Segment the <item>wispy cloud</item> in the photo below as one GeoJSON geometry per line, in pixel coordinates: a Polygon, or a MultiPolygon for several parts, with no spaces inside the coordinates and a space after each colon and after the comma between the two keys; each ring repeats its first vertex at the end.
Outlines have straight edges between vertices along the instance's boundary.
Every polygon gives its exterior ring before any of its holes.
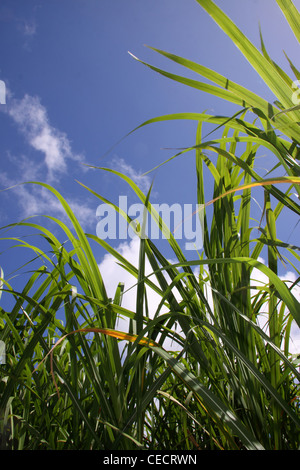
{"type": "MultiPolygon", "coordinates": [[[[279,277],[287,286],[298,301],[300,301],[300,288],[299,283],[295,283],[297,279],[295,274],[291,271],[287,271],[285,275],[279,276],[279,277]],[[291,290],[292,284],[293,288],[291,290]]],[[[299,353],[300,349],[300,331],[297,323],[293,319],[291,328],[289,350],[292,354],[299,353]]],[[[268,277],[258,269],[254,268],[251,276],[253,288],[251,291],[251,295],[257,294],[257,290],[254,289],[254,285],[258,288],[262,287],[270,282],[269,281],[268,277]]],[[[269,335],[269,325],[268,304],[266,299],[266,302],[262,304],[257,320],[260,327],[269,335]]],[[[263,264],[266,264],[264,259],[259,257],[257,260],[263,264]]],[[[287,307],[285,310],[285,314],[287,317],[289,313],[287,307]]]]}
{"type": "Polygon", "coordinates": [[[16,124],[29,144],[43,155],[44,159],[43,161],[47,168],[49,181],[54,180],[58,174],[65,173],[67,169],[67,159],[76,160],[83,160],[83,157],[75,154],[72,151],[70,142],[66,134],[54,127],[50,124],[46,108],[41,103],[39,98],[27,94],[21,99],[12,99],[7,107],[7,112],[16,124]]]}
{"type": "Polygon", "coordinates": [[[22,46],[25,50],[30,51],[30,45],[33,39],[37,32],[37,23],[35,17],[36,12],[39,6],[35,5],[30,10],[29,16],[20,16],[17,14],[13,5],[8,6],[0,6],[0,22],[9,23],[13,27],[15,26],[17,30],[21,33],[22,37],[22,46]]]}
{"type": "MultiPolygon", "coordinates": [[[[127,309],[136,312],[137,279],[119,264],[112,254],[106,254],[99,265],[98,265],[106,287],[108,296],[113,298],[119,282],[124,283],[124,293],[122,299],[122,306],[127,309]]],[[[117,248],[117,252],[138,269],[139,259],[140,241],[138,237],[134,237],[130,242],[121,243],[117,248]]],[[[154,290],[147,286],[146,288],[147,302],[150,318],[153,318],[162,299],[154,290]]],[[[117,323],[116,328],[122,331],[127,332],[129,328],[129,320],[125,317],[119,317],[117,323]]],[[[164,343],[164,347],[168,350],[173,350],[178,351],[180,347],[177,342],[173,339],[168,338],[164,343]]],[[[150,275],[153,271],[149,262],[146,258],[145,269],[145,276],[150,275]]],[[[159,285],[154,275],[150,277],[152,283],[159,285]]],[[[163,306],[160,311],[160,314],[166,313],[168,310],[163,306]]],[[[173,291],[178,300],[181,300],[177,290],[173,291]]],[[[182,334],[181,329],[178,326],[177,333],[182,334]]],[[[171,282],[167,275],[166,274],[167,281],[171,282]]]]}
{"type": "Polygon", "coordinates": [[[146,175],[144,176],[141,171],[134,168],[129,164],[122,158],[118,157],[115,156],[112,160],[112,168],[115,170],[120,172],[124,174],[134,181],[141,190],[145,193],[149,190],[151,183],[151,182],[150,178],[146,175]]]}
{"type": "MultiPolygon", "coordinates": [[[[21,184],[10,178],[4,173],[0,173],[0,183],[3,188],[8,188],[7,196],[13,192],[16,203],[16,207],[18,207],[19,219],[25,219],[29,217],[46,215],[47,216],[54,216],[66,224],[70,228],[72,228],[72,224],[68,216],[60,202],[49,190],[39,185],[21,184]]],[[[96,225],[97,220],[95,207],[74,197],[66,197],[66,201],[84,230],[89,230],[96,225]]],[[[7,215],[0,211],[0,219],[1,223],[6,222],[7,215]]]]}
{"type": "Polygon", "coordinates": [[[20,24],[20,28],[23,33],[27,38],[31,38],[32,37],[36,34],[37,28],[36,22],[33,20],[23,20],[20,24]]]}
{"type": "MultiPolygon", "coordinates": [[[[37,156],[41,157],[22,155],[17,156],[7,152],[6,158],[15,169],[14,173],[9,175],[3,170],[0,175],[0,183],[3,189],[11,187],[16,199],[20,219],[35,215],[50,215],[55,216],[66,223],[69,223],[68,217],[57,198],[50,192],[40,186],[19,184],[28,181],[44,181],[50,184],[62,184],[62,178],[69,175],[70,163],[84,161],[84,157],[78,155],[72,151],[71,144],[66,134],[50,124],[47,109],[41,103],[39,98],[27,94],[21,99],[15,99],[12,92],[8,89],[9,104],[2,110],[12,118],[18,130],[32,148],[37,151],[37,156]]],[[[86,202],[70,196],[68,202],[82,226],[86,228],[96,224],[96,212],[94,207],[90,207],[86,202]]]]}

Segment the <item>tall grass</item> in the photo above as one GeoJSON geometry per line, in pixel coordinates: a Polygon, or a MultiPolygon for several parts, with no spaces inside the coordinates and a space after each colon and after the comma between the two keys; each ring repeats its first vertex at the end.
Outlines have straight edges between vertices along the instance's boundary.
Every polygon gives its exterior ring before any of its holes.
{"type": "MultiPolygon", "coordinates": [[[[160,74],[196,89],[215,94],[242,107],[235,116],[211,116],[201,113],[186,113],[157,117],[141,125],[167,120],[187,119],[198,122],[195,141],[190,148],[179,150],[172,160],[194,151],[197,180],[197,198],[204,226],[203,249],[194,260],[188,260],[173,234],[151,204],[151,191],[145,195],[130,178],[113,170],[103,169],[126,181],[166,237],[177,261],[171,264],[150,239],[140,236],[139,266],[134,266],[105,241],[83,231],[70,207],[57,190],[43,183],[38,183],[56,196],[70,219],[72,230],[59,219],[49,218],[69,242],[63,244],[46,226],[27,220],[15,225],[26,227],[37,233],[41,242],[33,246],[25,238],[9,237],[16,249],[29,249],[35,256],[26,282],[19,292],[2,274],[2,289],[14,304],[9,312],[2,307],[0,339],[6,343],[6,364],[0,367],[1,422],[2,448],[27,449],[189,449],[299,449],[299,377],[297,356],[289,354],[291,323],[300,324],[300,305],[291,286],[279,277],[278,263],[284,262],[299,280],[299,248],[277,238],[278,221],[282,213],[300,214],[300,206],[292,193],[299,194],[300,170],[297,159],[300,146],[300,106],[291,106],[292,80],[269,56],[262,40],[262,53],[256,49],[223,12],[211,0],[197,0],[240,49],[275,94],[277,102],[273,104],[211,70],[190,61],[160,50],[155,51],[213,81],[213,86],[182,77],[143,63],[160,74]],[[122,307],[123,284],[119,284],[113,299],[109,298],[92,247],[100,246],[115,257],[119,264],[136,278],[136,307],[134,311],[122,307]],[[262,146],[276,157],[276,173],[265,178],[255,172],[255,161],[262,146]],[[260,221],[253,220],[254,190],[260,191],[264,201],[264,210],[260,221]],[[221,137],[208,140],[203,137],[203,126],[206,122],[223,131],[221,137]],[[147,301],[147,288],[162,297],[154,314],[147,301]],[[212,199],[207,200],[205,178],[208,170],[214,182],[212,199]],[[117,331],[119,317],[128,319],[128,331],[117,331]],[[179,352],[168,351],[169,338],[176,338],[179,352]],[[260,320],[262,311],[267,312],[268,329],[264,331],[260,320]],[[264,283],[255,283],[257,272],[263,274],[264,283]],[[152,275],[145,275],[146,260],[151,265],[152,275]],[[263,253],[267,255],[266,265],[260,260],[263,253]]],[[[276,0],[299,41],[300,16],[291,1],[276,0]]],[[[96,197],[105,202],[105,197],[86,187],[96,197]]],[[[297,79],[300,74],[291,63],[297,79]]],[[[122,213],[129,224],[132,220],[122,213]]]]}

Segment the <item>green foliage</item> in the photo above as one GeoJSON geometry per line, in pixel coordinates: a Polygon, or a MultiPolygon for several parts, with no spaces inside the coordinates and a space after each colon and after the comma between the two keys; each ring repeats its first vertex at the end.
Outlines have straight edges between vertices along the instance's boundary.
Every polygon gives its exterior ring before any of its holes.
{"type": "MultiPolygon", "coordinates": [[[[276,104],[271,104],[252,92],[205,67],[161,50],[154,51],[212,81],[212,85],[181,77],[147,64],[151,69],[171,79],[230,101],[242,108],[234,117],[211,116],[201,113],[183,113],[155,118],[142,125],[168,120],[188,119],[198,122],[195,141],[190,148],[181,150],[172,159],[194,150],[197,181],[197,201],[203,211],[204,229],[203,250],[195,260],[187,260],[174,236],[150,203],[151,193],[146,195],[126,176],[108,169],[127,182],[168,239],[177,261],[171,265],[150,239],[141,237],[139,263],[136,268],[104,241],[83,231],[71,209],[58,191],[47,185],[38,183],[53,193],[63,206],[73,226],[72,231],[60,220],[52,218],[52,222],[63,232],[69,243],[63,243],[44,226],[25,221],[16,225],[27,227],[38,233],[41,244],[33,245],[24,239],[10,238],[17,246],[34,252],[33,268],[22,290],[18,291],[2,276],[1,290],[9,293],[13,306],[9,312],[2,307],[0,339],[6,343],[6,364],[0,365],[1,427],[1,448],[29,449],[299,449],[299,359],[288,353],[292,320],[300,326],[300,306],[291,287],[278,276],[278,262],[284,261],[299,280],[299,249],[276,237],[279,215],[285,211],[300,216],[300,207],[293,197],[293,191],[299,195],[300,106],[292,106],[292,81],[280,67],[271,60],[262,41],[262,52],[258,51],[231,20],[210,0],[197,0],[239,48],[276,96],[276,104]],[[124,286],[119,285],[113,299],[109,299],[93,250],[93,244],[106,249],[137,281],[137,299],[135,312],[125,309],[121,303],[124,286]],[[277,173],[273,178],[263,178],[255,170],[255,162],[261,146],[274,154],[277,173]],[[257,186],[264,195],[264,215],[253,225],[253,191],[257,186]],[[148,315],[146,287],[160,295],[161,303],[154,315],[148,315]],[[224,132],[220,138],[204,140],[202,126],[208,122],[224,132]],[[213,199],[206,201],[204,176],[208,170],[214,182],[213,199]],[[267,310],[269,330],[265,332],[259,322],[261,309],[267,310]],[[118,317],[128,318],[128,332],[117,331],[118,317]],[[166,343],[174,337],[180,346],[177,353],[168,351],[166,343]],[[260,271],[266,280],[257,286],[252,278],[260,271]],[[151,276],[145,276],[146,259],[153,269],[151,276]],[[267,266],[259,258],[265,250],[267,254],[267,266]],[[259,227],[260,237],[254,237],[255,227],[259,227]]],[[[299,14],[291,1],[276,0],[299,41],[299,14]]],[[[104,197],[86,188],[102,201],[104,197]]]]}

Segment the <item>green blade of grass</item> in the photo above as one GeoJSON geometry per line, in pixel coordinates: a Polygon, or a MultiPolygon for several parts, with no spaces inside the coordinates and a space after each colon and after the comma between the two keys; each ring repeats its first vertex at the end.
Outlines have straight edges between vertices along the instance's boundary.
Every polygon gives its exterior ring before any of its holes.
{"type": "Polygon", "coordinates": [[[152,349],[168,363],[168,364],[187,386],[191,390],[202,398],[204,402],[221,421],[232,430],[232,432],[240,438],[248,450],[264,450],[263,446],[251,434],[239,420],[230,409],[226,408],[220,399],[212,393],[198,381],[194,375],[187,371],[185,367],[161,348],[152,347],[152,349]]]}
{"type": "Polygon", "coordinates": [[[291,0],[276,0],[278,4],[286,18],[295,36],[299,43],[300,43],[300,14],[291,0]]]}
{"type": "MultiPolygon", "coordinates": [[[[240,50],[254,68],[279,100],[285,108],[289,108],[291,104],[291,87],[289,87],[278,73],[275,67],[271,67],[269,62],[264,57],[224,12],[211,0],[196,0],[207,12],[240,50]]],[[[292,117],[295,121],[299,120],[299,115],[293,112],[292,117]]],[[[289,16],[293,16],[291,12],[289,16]]]]}

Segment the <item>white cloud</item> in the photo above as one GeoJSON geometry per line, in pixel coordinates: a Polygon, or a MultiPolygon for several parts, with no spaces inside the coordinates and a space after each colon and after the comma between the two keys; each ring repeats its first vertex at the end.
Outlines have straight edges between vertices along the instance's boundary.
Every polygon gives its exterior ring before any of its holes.
{"type": "MultiPolygon", "coordinates": [[[[290,340],[291,344],[289,349],[291,353],[295,354],[299,354],[300,352],[300,329],[295,321],[293,320],[291,329],[290,340]]],[[[281,279],[285,281],[287,286],[290,288],[292,284],[296,281],[296,276],[294,272],[287,272],[285,276],[281,276],[281,279]]],[[[300,302],[300,285],[296,284],[292,289],[291,293],[292,292],[296,299],[300,302]]]]}
{"type": "Polygon", "coordinates": [[[75,154],[72,151],[70,142],[65,133],[64,133],[52,126],[49,122],[46,108],[41,103],[38,97],[34,97],[27,94],[20,100],[12,98],[8,107],[7,112],[17,125],[19,129],[23,134],[28,143],[36,150],[40,152],[44,155],[44,163],[48,171],[48,178],[51,182],[59,173],[65,173],[67,169],[67,159],[78,160],[83,158],[75,154]]]}
{"type": "MultiPolygon", "coordinates": [[[[20,212],[20,218],[24,219],[28,217],[45,215],[57,217],[70,228],[72,227],[71,222],[59,200],[47,189],[38,185],[20,184],[23,182],[16,179],[12,180],[4,172],[0,174],[0,183],[6,188],[14,193],[16,204],[20,212]]],[[[84,230],[92,226],[96,226],[96,209],[81,201],[71,198],[65,198],[75,215],[84,230]]],[[[29,161],[27,164],[27,171],[30,172],[31,164],[29,161]]],[[[1,214],[2,221],[5,222],[6,218],[6,214],[1,214]]],[[[24,160],[24,164],[26,167],[26,157],[24,160]]],[[[37,169],[33,168],[33,172],[37,169]]],[[[27,172],[25,168],[23,172],[27,172]]]]}
{"type": "MultiPolygon", "coordinates": [[[[11,172],[14,176],[14,180],[10,177],[9,179],[7,176],[7,182],[11,185],[15,184],[18,182],[35,181],[41,178],[44,173],[44,165],[42,161],[37,161],[30,159],[25,155],[20,155],[16,156],[7,151],[6,157],[9,162],[15,167],[15,171],[11,172]]],[[[5,186],[5,178],[2,176],[5,174],[3,171],[0,177],[5,186]]]]}
{"type": "MultiPolygon", "coordinates": [[[[50,184],[61,182],[60,178],[68,173],[69,169],[68,163],[85,159],[73,153],[70,142],[66,134],[57,129],[50,124],[46,108],[42,105],[38,97],[34,97],[27,94],[20,100],[14,98],[13,94],[8,88],[9,105],[5,107],[5,112],[12,118],[18,129],[23,135],[32,148],[39,152],[44,157],[38,160],[25,155],[17,156],[7,153],[7,159],[16,168],[9,177],[3,170],[0,175],[0,182],[4,188],[15,186],[13,190],[17,201],[17,205],[21,211],[21,218],[37,215],[53,215],[58,217],[64,222],[70,225],[69,219],[59,201],[47,190],[35,185],[19,185],[27,181],[45,181],[50,184]]],[[[82,226],[87,227],[92,224],[96,225],[96,208],[88,206],[85,201],[81,201],[73,197],[68,199],[68,202],[82,226]]]]}
{"type": "MultiPolygon", "coordinates": [[[[136,306],[136,279],[120,266],[112,255],[106,254],[99,266],[100,270],[108,290],[108,295],[113,298],[116,289],[119,282],[125,283],[125,292],[122,305],[130,310],[135,311],[136,306]],[[132,290],[131,286],[135,286],[132,290]]],[[[132,264],[137,267],[138,266],[139,244],[139,239],[135,238],[129,243],[123,243],[116,250],[132,264]]],[[[294,354],[300,352],[300,330],[294,320],[292,326],[289,352],[294,354]]],[[[255,268],[252,273],[252,286],[261,286],[269,282],[267,276],[260,271],[259,269],[255,268]]],[[[152,316],[154,314],[161,299],[159,295],[147,288],[147,293],[152,316]]],[[[257,319],[260,327],[268,334],[268,317],[263,311],[257,319]]],[[[296,280],[295,273],[289,272],[284,276],[280,277],[288,283],[296,280]]],[[[121,331],[128,331],[128,320],[121,320],[118,326],[121,331]]],[[[207,282],[206,287],[207,292],[206,297],[212,307],[212,297],[210,285],[207,282]]],[[[300,286],[295,286],[292,291],[296,298],[300,301],[300,286]]],[[[148,262],[145,269],[147,275],[153,272],[148,262]]],[[[250,293],[253,295],[258,292],[253,288],[250,293]]],[[[260,257],[259,261],[264,264],[266,262],[260,257]]],[[[166,349],[170,346],[167,342],[166,349]]],[[[200,272],[196,268],[195,273],[200,272]]]]}
{"type": "MultiPolygon", "coordinates": [[[[298,326],[294,320],[293,320],[291,329],[289,349],[290,353],[295,354],[300,352],[300,330],[298,326]]],[[[258,269],[254,267],[251,278],[253,286],[261,287],[269,282],[268,277],[258,269]]],[[[269,335],[268,322],[268,317],[267,304],[263,304],[261,309],[261,313],[258,318],[258,323],[265,333],[269,335]]],[[[289,271],[283,276],[279,276],[280,279],[286,283],[287,287],[291,287],[291,286],[296,280],[296,276],[294,272],[289,271]]],[[[295,298],[300,302],[300,285],[295,285],[291,291],[295,298]]],[[[261,258],[257,259],[263,264],[265,264],[265,260],[261,258]]],[[[258,292],[252,288],[251,293],[253,295],[258,292]]],[[[284,315],[288,314],[287,308],[284,315]]]]}
{"type": "Polygon", "coordinates": [[[149,189],[151,184],[151,180],[150,179],[147,175],[143,176],[142,172],[135,169],[130,165],[122,158],[118,157],[115,156],[112,160],[112,165],[113,169],[120,172],[124,174],[134,181],[141,190],[143,193],[147,193],[149,189]]]}
{"type": "MultiPolygon", "coordinates": [[[[17,188],[18,200],[23,212],[22,213],[23,217],[28,217],[34,215],[53,215],[57,217],[65,223],[70,226],[71,223],[63,207],[58,199],[50,192],[46,189],[38,186],[29,187],[27,186],[20,186],[17,188]]],[[[83,228],[91,224],[91,220],[96,222],[95,210],[87,205],[73,199],[67,200],[67,201],[74,214],[83,228]]]]}
{"type": "MultiPolygon", "coordinates": [[[[15,13],[14,9],[9,6],[0,6],[0,22],[9,23],[13,24],[14,21],[18,30],[26,37],[31,37],[36,34],[37,26],[36,21],[34,17],[30,18],[26,18],[15,13]]],[[[37,11],[37,6],[33,6],[33,12],[37,11]]]]}
{"type": "Polygon", "coordinates": [[[34,36],[36,34],[37,28],[36,22],[33,20],[23,20],[20,24],[20,28],[23,33],[25,36],[30,38],[34,36]]]}
{"type": "MultiPolygon", "coordinates": [[[[129,273],[123,268],[117,264],[117,260],[110,254],[106,254],[99,265],[99,268],[105,284],[107,291],[109,297],[113,298],[117,287],[120,281],[124,283],[124,293],[121,306],[134,312],[136,311],[136,285],[137,281],[136,278],[129,273]]],[[[117,251],[134,266],[138,268],[139,252],[139,238],[135,237],[128,243],[126,242],[119,245],[117,251]]],[[[161,300],[161,296],[148,287],[146,289],[149,311],[149,315],[152,319],[161,300]]],[[[117,324],[116,328],[121,331],[128,332],[129,323],[128,319],[124,318],[120,318],[117,324]]],[[[163,346],[168,350],[179,350],[179,345],[168,339],[163,346]]],[[[152,269],[148,259],[145,266],[145,276],[151,274],[152,269]]],[[[168,311],[165,306],[160,310],[160,314],[165,313],[168,311]]],[[[154,276],[150,276],[150,280],[156,284],[154,276]]]]}
{"type": "MultiPolygon", "coordinates": [[[[28,217],[34,215],[52,215],[58,218],[68,226],[72,228],[72,224],[62,205],[56,197],[47,190],[39,187],[30,189],[24,186],[18,188],[19,194],[19,203],[23,210],[23,216],[28,217]]],[[[71,198],[66,200],[84,231],[89,227],[96,224],[96,212],[94,208],[80,201],[71,198]]]]}
{"type": "MultiPolygon", "coordinates": [[[[99,265],[99,268],[103,277],[108,290],[108,296],[113,297],[119,282],[123,282],[125,286],[125,292],[123,298],[122,306],[135,312],[136,304],[136,278],[129,273],[117,263],[119,262],[110,254],[106,254],[99,265]]],[[[138,237],[134,237],[129,243],[126,242],[119,245],[116,250],[122,256],[130,263],[134,266],[138,267],[140,241],[138,237]]],[[[154,314],[161,298],[157,293],[151,291],[147,287],[147,295],[149,295],[149,304],[152,315],[154,314]]],[[[150,264],[147,259],[145,270],[145,274],[149,275],[152,271],[150,264]]],[[[153,277],[149,278],[154,281],[153,277]]]]}

